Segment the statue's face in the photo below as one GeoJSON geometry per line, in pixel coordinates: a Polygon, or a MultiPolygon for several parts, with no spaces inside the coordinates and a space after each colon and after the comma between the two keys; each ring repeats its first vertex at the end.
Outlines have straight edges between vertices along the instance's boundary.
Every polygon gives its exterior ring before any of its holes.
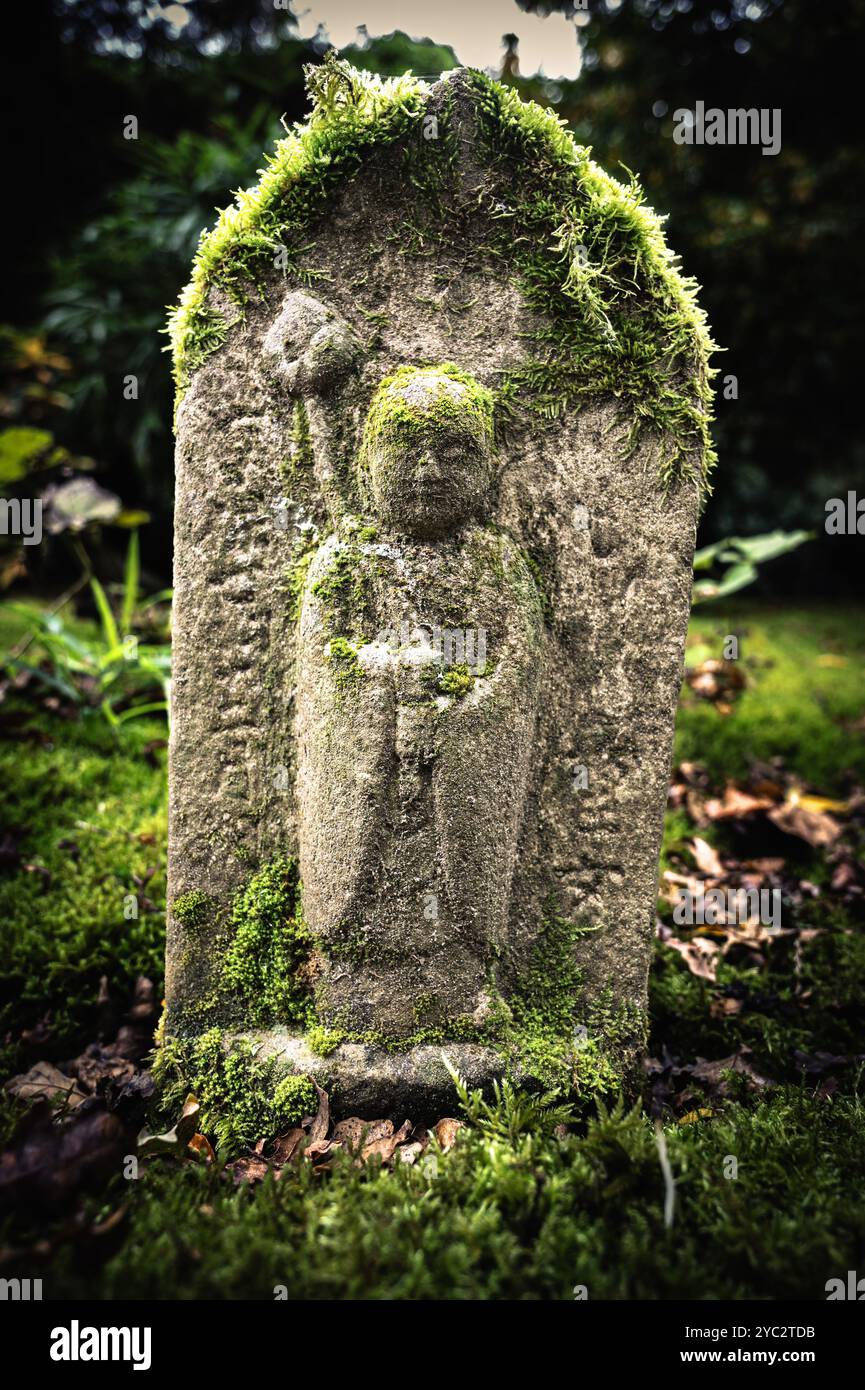
{"type": "Polygon", "coordinates": [[[403,438],[394,429],[372,448],[369,463],[370,486],[377,513],[386,524],[406,534],[426,538],[442,536],[458,528],[481,510],[491,483],[491,462],[486,441],[470,430],[446,429],[431,425],[428,429],[416,429],[403,438]]]}

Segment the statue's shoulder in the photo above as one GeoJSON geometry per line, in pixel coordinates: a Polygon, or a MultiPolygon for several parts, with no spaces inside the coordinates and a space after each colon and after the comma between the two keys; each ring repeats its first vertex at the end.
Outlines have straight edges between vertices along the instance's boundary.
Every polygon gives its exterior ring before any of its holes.
{"type": "Polygon", "coordinates": [[[516,588],[531,595],[536,588],[536,567],[525,549],[511,533],[501,527],[486,525],[472,527],[466,534],[464,543],[473,571],[482,583],[499,589],[516,588]]]}

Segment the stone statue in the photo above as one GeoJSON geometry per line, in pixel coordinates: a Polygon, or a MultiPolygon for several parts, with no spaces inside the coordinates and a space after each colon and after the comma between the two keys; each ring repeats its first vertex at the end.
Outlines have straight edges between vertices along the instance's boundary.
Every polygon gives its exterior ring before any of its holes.
{"type": "Polygon", "coordinates": [[[509,1075],[581,1090],[640,1070],[661,836],[691,590],[696,521],[710,464],[710,339],[692,282],[683,276],[638,188],[607,176],[555,117],[478,73],[460,69],[429,85],[411,76],[379,80],[330,55],[310,76],[311,116],[280,142],[257,188],[245,190],[203,242],[171,325],[178,386],[166,1040],[187,1052],[214,1039],[323,1084],[342,1113],[436,1118],[454,1105],[444,1053],[472,1087],[509,1075]]]}
{"type": "Polygon", "coordinates": [[[327,1022],[351,1029],[404,1037],[417,1030],[419,997],[425,1023],[486,1022],[494,957],[506,945],[508,908],[531,754],[541,658],[542,610],[533,578],[515,541],[488,524],[494,472],[491,394],[460,370],[446,366],[433,369],[403,368],[380,385],[369,411],[362,444],[360,487],[375,525],[342,527],[321,547],[307,573],[298,634],[297,738],[300,866],[307,922],[324,949],[319,996],[327,1022]]]}

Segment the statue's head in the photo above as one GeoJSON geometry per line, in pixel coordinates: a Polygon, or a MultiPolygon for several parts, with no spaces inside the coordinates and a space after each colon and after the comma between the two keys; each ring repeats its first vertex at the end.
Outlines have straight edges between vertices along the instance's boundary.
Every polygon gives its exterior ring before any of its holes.
{"type": "Polygon", "coordinates": [[[425,368],[403,367],[382,382],[373,399],[366,422],[361,453],[362,481],[375,511],[385,524],[404,534],[431,540],[449,533],[482,511],[493,479],[493,395],[452,364],[425,368]]]}

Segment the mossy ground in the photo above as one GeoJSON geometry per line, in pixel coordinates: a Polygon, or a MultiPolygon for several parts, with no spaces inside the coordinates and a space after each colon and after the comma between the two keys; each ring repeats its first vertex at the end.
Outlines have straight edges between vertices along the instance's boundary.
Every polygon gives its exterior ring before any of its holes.
{"type": "MultiPolygon", "coordinates": [[[[93,1030],[101,988],[121,1011],[127,1005],[138,974],[160,981],[163,972],[166,850],[165,721],[144,719],[127,724],[121,740],[98,714],[83,720],[33,712],[33,705],[7,692],[0,719],[0,778],[4,790],[2,827],[15,851],[10,866],[0,873],[0,1036],[3,1040],[4,1070],[15,1069],[21,1033],[47,1019],[46,1055],[64,1056],[93,1030]]],[[[0,649],[4,651],[27,630],[26,618],[0,609],[0,649]]],[[[28,660],[38,660],[38,650],[29,650],[28,660]]]]}
{"type": "MultiPolygon", "coordinates": [[[[825,1280],[863,1266],[865,1239],[862,1046],[865,934],[860,911],[830,894],[799,903],[798,919],[819,932],[798,951],[783,937],[766,948],[765,962],[723,961],[715,986],[692,975],[676,953],[660,945],[652,979],[650,1053],[658,1058],[664,1046],[684,1063],[726,1057],[746,1043],[756,1069],[776,1084],[755,1091],[735,1076],[725,1098],[695,1090],[692,1112],[664,1115],[666,1142],[677,1189],[673,1227],[663,1225],[664,1187],[652,1121],[647,1114],[585,1110],[566,1138],[555,1137],[551,1114],[512,1097],[473,1119],[446,1155],[433,1147],[413,1166],[359,1168],[343,1153],[324,1176],[303,1162],[251,1189],[237,1189],[202,1162],[151,1161],[136,1182],[117,1178],[85,1202],[86,1226],[126,1209],[103,1251],[59,1235],[44,1267],[27,1270],[46,1279],[45,1296],[271,1298],[278,1284],[296,1298],[571,1299],[574,1285],[586,1284],[590,1298],[825,1298],[825,1280]],[[833,1087],[803,1069],[818,1051],[849,1060],[832,1068],[833,1087]],[[727,1015],[709,1006],[726,997],[743,1000],[741,1011],[727,1015]],[[731,1155],[738,1161],[738,1177],[727,1177],[731,1155]]],[[[2,983],[10,1070],[23,1060],[20,1033],[51,1007],[55,1055],[68,1054],[94,1037],[99,976],[107,973],[111,990],[129,989],[135,973],[160,969],[161,919],[156,913],[124,921],[121,899],[164,853],[163,753],[143,757],[148,732],[131,726],[119,746],[106,728],[40,716],[28,726],[52,732],[52,746],[15,737],[0,747],[23,862],[3,875],[2,983]],[[25,864],[45,864],[52,878],[30,872],[25,864]],[[60,846],[74,838],[78,858],[60,846]]],[[[776,755],[815,791],[847,795],[865,768],[862,612],[837,608],[785,612],[744,604],[734,610],[708,609],[692,621],[692,638],[717,656],[723,636],[738,630],[748,686],[727,717],[685,693],[678,722],[676,757],[702,761],[717,786],[776,755]]],[[[18,1212],[0,1230],[0,1244],[29,1248],[46,1227],[18,1212]]],[[[826,881],[825,858],[804,844],[789,854],[791,871],[820,885],[826,881]]],[[[695,830],[681,810],[668,817],[666,857],[695,830]]],[[[716,825],[701,832],[732,852],[752,852],[716,825]]],[[[146,891],[157,901],[159,878],[153,875],[146,891]]]]}

